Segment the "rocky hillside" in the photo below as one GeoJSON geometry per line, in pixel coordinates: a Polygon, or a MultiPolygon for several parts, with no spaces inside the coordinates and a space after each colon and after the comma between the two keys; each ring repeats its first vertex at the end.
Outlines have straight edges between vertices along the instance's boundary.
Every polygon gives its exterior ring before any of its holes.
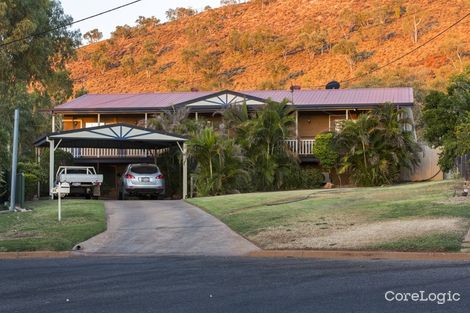
{"type": "Polygon", "coordinates": [[[122,26],[117,28],[111,39],[87,45],[79,49],[77,60],[69,64],[76,90],[83,88],[89,92],[100,93],[174,91],[186,91],[191,89],[210,90],[229,88],[240,90],[247,89],[287,89],[291,84],[299,85],[304,89],[322,88],[329,81],[334,79],[341,81],[363,75],[361,78],[342,83],[343,87],[362,86],[385,86],[410,85],[441,89],[448,77],[470,63],[470,17],[436,40],[396,63],[371,74],[364,75],[423,43],[470,11],[470,6],[466,0],[334,0],[254,0],[247,3],[206,10],[196,15],[157,25],[153,19],[143,20],[135,27],[122,26]]]}

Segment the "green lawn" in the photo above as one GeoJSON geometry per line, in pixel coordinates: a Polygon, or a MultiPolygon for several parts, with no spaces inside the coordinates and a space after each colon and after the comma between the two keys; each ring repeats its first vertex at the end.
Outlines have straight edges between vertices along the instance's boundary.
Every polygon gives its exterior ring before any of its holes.
{"type": "Polygon", "coordinates": [[[221,220],[234,230],[266,249],[369,249],[411,251],[460,251],[460,244],[470,224],[470,201],[453,197],[455,189],[461,181],[442,181],[435,182],[404,184],[395,186],[371,188],[353,188],[242,194],[188,199],[189,202],[204,209],[221,220]]]}
{"type": "Polygon", "coordinates": [[[105,211],[103,201],[85,200],[63,200],[62,205],[62,220],[59,224],[57,220],[57,201],[47,200],[42,201],[27,202],[26,207],[34,209],[30,212],[0,213],[0,251],[21,251],[54,250],[58,251],[65,250],[70,250],[74,245],[102,232],[106,229],[106,222],[105,211]]]}

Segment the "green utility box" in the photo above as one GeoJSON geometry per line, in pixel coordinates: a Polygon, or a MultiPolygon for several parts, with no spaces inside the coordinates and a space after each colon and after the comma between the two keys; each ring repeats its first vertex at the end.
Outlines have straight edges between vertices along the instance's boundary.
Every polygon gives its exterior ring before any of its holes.
{"type": "Polygon", "coordinates": [[[25,198],[25,178],[24,173],[18,173],[16,179],[16,205],[21,208],[24,208],[25,198]]]}

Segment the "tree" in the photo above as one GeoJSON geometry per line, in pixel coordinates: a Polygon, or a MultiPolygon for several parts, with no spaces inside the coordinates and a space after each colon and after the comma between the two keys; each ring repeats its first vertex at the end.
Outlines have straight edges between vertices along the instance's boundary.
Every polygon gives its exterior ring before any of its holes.
{"type": "Polygon", "coordinates": [[[285,140],[290,137],[294,124],[293,109],[284,100],[280,103],[268,101],[260,111],[256,112],[255,116],[243,125],[245,138],[241,140],[242,146],[246,150],[246,155],[249,160],[252,182],[255,188],[262,191],[273,190],[281,188],[287,183],[289,175],[292,173],[292,168],[298,166],[297,160],[286,145],[285,140]]]}
{"type": "Polygon", "coordinates": [[[126,75],[131,75],[136,73],[136,69],[135,60],[131,55],[125,55],[121,60],[121,65],[126,75]]]}
{"type": "Polygon", "coordinates": [[[454,68],[460,72],[462,72],[464,68],[463,60],[466,50],[465,51],[466,46],[463,39],[456,36],[450,36],[442,43],[439,49],[451,63],[454,68]]]}
{"type": "Polygon", "coordinates": [[[100,43],[100,46],[95,50],[91,53],[90,58],[92,66],[100,71],[101,74],[104,74],[107,70],[111,68],[112,64],[111,58],[109,57],[108,52],[108,47],[107,43],[100,43]]]}
{"type": "Polygon", "coordinates": [[[435,148],[439,147],[441,151],[439,158],[439,165],[445,172],[453,168],[455,158],[462,154],[462,149],[465,145],[458,147],[462,142],[463,130],[466,129],[468,121],[468,113],[470,110],[470,68],[467,68],[464,72],[451,78],[446,93],[434,91],[429,94],[425,99],[423,111],[424,133],[424,138],[435,148]],[[461,139],[457,141],[456,136],[461,139]]]}
{"type": "Polygon", "coordinates": [[[334,46],[332,51],[336,54],[342,55],[346,61],[349,66],[350,70],[350,72],[353,72],[354,66],[356,62],[356,57],[358,53],[356,43],[352,41],[343,39],[334,46]]]}
{"type": "Polygon", "coordinates": [[[9,165],[10,155],[11,132],[13,128],[13,112],[15,108],[20,108],[20,161],[29,161],[35,156],[32,142],[38,133],[46,132],[49,128],[49,119],[39,112],[39,109],[47,109],[70,97],[72,93],[72,84],[65,66],[75,55],[75,49],[80,43],[80,32],[61,27],[73,21],[71,17],[64,14],[63,10],[58,1],[45,0],[41,1],[28,1],[10,0],[0,3],[0,43],[5,45],[0,50],[0,114],[5,117],[4,121],[0,130],[0,173],[9,165]],[[29,38],[9,45],[13,41],[24,37],[29,38]]]}
{"type": "Polygon", "coordinates": [[[195,9],[191,8],[178,7],[174,9],[168,9],[170,10],[166,11],[166,16],[169,21],[173,21],[186,17],[193,16],[197,14],[197,12],[195,9]]]}
{"type": "Polygon", "coordinates": [[[389,19],[393,14],[393,5],[389,4],[384,4],[383,1],[379,0],[375,0],[372,5],[373,9],[372,10],[372,14],[378,23],[383,25],[386,24],[389,19]]]}
{"type": "Polygon", "coordinates": [[[96,28],[87,32],[83,35],[83,38],[89,42],[87,43],[95,43],[101,40],[103,36],[102,32],[101,32],[96,28]]]}
{"type": "Polygon", "coordinates": [[[349,120],[345,121],[342,129],[337,136],[337,141],[341,157],[340,173],[350,173],[350,177],[357,185],[366,186],[376,186],[396,182],[399,177],[400,170],[404,168],[411,170],[419,164],[419,157],[420,147],[415,141],[410,131],[405,130],[405,125],[409,123],[404,111],[396,109],[391,103],[366,114],[362,114],[356,121],[349,120]]]}
{"type": "Polygon", "coordinates": [[[330,48],[328,37],[328,30],[322,28],[318,25],[308,25],[298,34],[298,41],[299,45],[308,51],[312,57],[318,54],[322,54],[330,48]]]}
{"type": "Polygon", "coordinates": [[[199,196],[222,194],[236,189],[243,184],[240,182],[246,181],[248,176],[242,165],[242,157],[240,148],[233,139],[228,138],[217,132],[211,127],[206,127],[192,137],[188,144],[188,151],[191,157],[197,160],[197,166],[195,174],[196,178],[196,186],[199,196]]]}
{"type": "Polygon", "coordinates": [[[132,37],[133,33],[133,28],[130,26],[126,24],[122,26],[116,26],[115,30],[111,33],[111,39],[122,38],[128,39],[132,37]]]}
{"type": "Polygon", "coordinates": [[[285,74],[289,71],[289,67],[283,62],[279,61],[274,61],[272,62],[267,64],[266,68],[269,70],[271,77],[273,86],[274,85],[278,85],[280,77],[285,74]]]}
{"type": "Polygon", "coordinates": [[[238,0],[220,0],[220,4],[221,6],[232,5],[240,3],[240,1],[238,0]]]}
{"type": "Polygon", "coordinates": [[[418,5],[414,4],[411,4],[406,7],[406,15],[403,21],[403,29],[405,33],[410,35],[413,43],[417,44],[419,38],[420,30],[420,26],[423,22],[425,18],[422,8],[418,5]]]}
{"type": "Polygon", "coordinates": [[[157,26],[160,22],[160,20],[154,16],[152,16],[148,18],[143,16],[139,16],[137,20],[135,21],[138,27],[144,29],[153,27],[157,26]]]}
{"type": "Polygon", "coordinates": [[[145,54],[140,60],[140,66],[145,70],[147,78],[150,78],[151,74],[151,70],[153,67],[157,62],[155,55],[151,54],[145,54]]]}
{"type": "Polygon", "coordinates": [[[88,94],[88,90],[83,86],[75,92],[74,97],[75,98],[77,98],[86,94],[88,94]]]}
{"type": "MultiPolygon", "coordinates": [[[[339,153],[336,145],[334,133],[329,132],[318,134],[315,138],[315,142],[313,148],[313,155],[320,161],[320,165],[322,169],[327,171],[331,174],[332,170],[337,168],[339,161],[339,153]]],[[[341,181],[340,175],[338,175],[339,180],[341,181]]]]}

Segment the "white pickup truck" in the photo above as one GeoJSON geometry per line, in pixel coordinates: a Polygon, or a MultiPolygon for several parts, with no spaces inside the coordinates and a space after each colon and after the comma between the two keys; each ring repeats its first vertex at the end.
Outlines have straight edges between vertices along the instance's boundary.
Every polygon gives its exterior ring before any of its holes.
{"type": "Polygon", "coordinates": [[[96,174],[94,167],[80,166],[60,166],[56,174],[56,185],[60,183],[68,183],[70,186],[70,194],[75,195],[79,194],[84,196],[88,199],[92,198],[98,198],[100,195],[100,187],[103,182],[103,175],[99,174],[96,174]]]}

